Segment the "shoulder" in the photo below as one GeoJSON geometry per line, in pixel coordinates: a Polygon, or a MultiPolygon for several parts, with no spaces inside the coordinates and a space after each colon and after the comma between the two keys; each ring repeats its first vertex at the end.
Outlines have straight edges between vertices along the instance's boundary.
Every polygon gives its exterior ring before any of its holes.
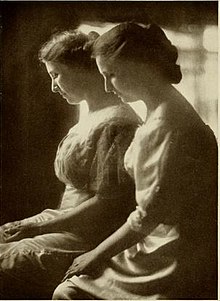
{"type": "Polygon", "coordinates": [[[178,135],[189,135],[192,131],[196,132],[203,131],[205,127],[204,123],[198,114],[189,102],[184,98],[179,97],[168,101],[164,101],[158,105],[158,106],[150,115],[142,129],[140,131],[139,138],[143,137],[148,138],[153,135],[164,135],[168,132],[178,133],[178,135]]]}
{"type": "Polygon", "coordinates": [[[129,145],[131,143],[133,139],[138,126],[137,124],[129,122],[127,122],[119,118],[114,118],[116,119],[109,120],[107,123],[103,124],[98,128],[94,131],[93,136],[97,138],[101,141],[99,142],[106,141],[109,143],[122,143],[127,144],[128,141],[129,145]]]}
{"type": "Polygon", "coordinates": [[[147,148],[154,145],[155,143],[160,141],[161,142],[170,133],[174,130],[171,125],[169,121],[168,114],[168,109],[169,109],[166,103],[163,103],[150,115],[145,124],[139,127],[135,135],[135,140],[137,144],[142,147],[147,148]]]}
{"type": "Polygon", "coordinates": [[[90,136],[97,136],[104,135],[110,137],[120,135],[120,136],[127,132],[128,136],[130,132],[134,134],[137,128],[141,124],[141,120],[130,106],[126,104],[122,104],[120,105],[114,106],[104,109],[94,116],[95,121],[96,125],[91,127],[90,136]]]}

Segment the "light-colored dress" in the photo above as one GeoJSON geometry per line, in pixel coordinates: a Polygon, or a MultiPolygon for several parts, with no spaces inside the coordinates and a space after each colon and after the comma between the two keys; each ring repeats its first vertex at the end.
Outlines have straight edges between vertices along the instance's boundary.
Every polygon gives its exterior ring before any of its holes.
{"type": "MultiPolygon", "coordinates": [[[[55,161],[55,172],[60,181],[64,182],[66,187],[59,210],[47,209],[36,215],[23,220],[5,224],[0,229],[1,240],[0,247],[0,282],[9,288],[7,298],[11,288],[16,293],[13,283],[17,282],[22,291],[17,293],[19,299],[29,294],[33,294],[34,298],[48,298],[47,292],[51,293],[61,280],[75,257],[90,249],[101,240],[119,227],[125,221],[129,211],[135,206],[134,187],[133,182],[124,169],[123,162],[124,154],[132,140],[139,122],[138,118],[129,105],[121,104],[102,109],[96,112],[91,113],[73,127],[59,145],[55,161]],[[96,236],[89,241],[73,233],[74,229],[70,232],[50,233],[9,243],[5,243],[2,235],[4,230],[19,224],[25,224],[29,222],[40,222],[52,219],[69,211],[94,196],[109,202],[106,214],[106,227],[96,230],[96,236]],[[26,286],[27,282],[31,284],[26,286]]],[[[89,225],[82,221],[85,225],[85,229],[95,229],[95,225],[89,225]]],[[[4,287],[2,293],[0,285],[0,294],[4,294],[4,287]]]]}
{"type": "Polygon", "coordinates": [[[122,299],[126,300],[153,299],[207,299],[214,298],[216,271],[216,227],[217,147],[215,138],[209,127],[203,123],[192,107],[186,102],[179,102],[171,101],[162,103],[148,118],[145,124],[138,129],[134,139],[125,156],[125,166],[127,171],[135,179],[137,208],[129,216],[127,222],[134,231],[147,233],[145,238],[130,248],[113,257],[97,277],[91,277],[86,275],[74,276],[67,282],[67,286],[72,284],[99,299],[122,299]],[[159,222],[152,232],[148,234],[145,222],[149,219],[159,222]]]}

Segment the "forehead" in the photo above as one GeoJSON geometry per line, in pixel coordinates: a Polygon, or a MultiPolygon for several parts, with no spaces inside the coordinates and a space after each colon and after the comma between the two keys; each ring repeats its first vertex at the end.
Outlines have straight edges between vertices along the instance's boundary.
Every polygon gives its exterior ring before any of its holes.
{"type": "Polygon", "coordinates": [[[96,62],[99,70],[102,74],[117,73],[117,74],[121,73],[130,68],[130,65],[131,61],[122,58],[116,57],[112,57],[106,58],[103,56],[100,55],[96,57],[96,62]]]}
{"type": "Polygon", "coordinates": [[[96,57],[96,62],[98,67],[101,72],[109,72],[111,70],[115,69],[116,65],[115,59],[114,59],[110,57],[111,58],[106,58],[103,56],[100,55],[96,57]]]}
{"type": "Polygon", "coordinates": [[[59,69],[59,63],[53,62],[48,61],[50,62],[45,62],[45,66],[47,70],[48,73],[54,72],[54,70],[59,69]]]}
{"type": "Polygon", "coordinates": [[[74,67],[72,65],[71,67],[61,63],[57,62],[45,62],[46,69],[48,73],[65,73],[71,71],[73,71],[74,67]]]}

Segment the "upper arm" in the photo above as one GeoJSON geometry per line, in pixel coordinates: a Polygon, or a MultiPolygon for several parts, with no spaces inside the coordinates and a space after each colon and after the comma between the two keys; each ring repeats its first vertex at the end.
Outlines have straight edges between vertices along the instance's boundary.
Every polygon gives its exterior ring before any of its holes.
{"type": "Polygon", "coordinates": [[[136,129],[133,124],[113,124],[105,127],[102,132],[97,142],[96,148],[96,152],[91,170],[92,176],[96,183],[96,192],[99,197],[104,199],[108,199],[113,201],[121,198],[125,198],[129,196],[134,198],[134,183],[126,171],[124,165],[124,155],[132,140],[136,129]]]}
{"type": "Polygon", "coordinates": [[[171,130],[162,123],[159,123],[156,127],[152,128],[146,128],[142,130],[145,130],[144,136],[141,132],[140,137],[136,137],[137,143],[135,144],[134,155],[134,175],[136,190],[136,198],[137,202],[142,208],[147,210],[150,204],[158,193],[167,169],[169,162],[171,154],[171,150],[173,141],[173,134],[171,130]]]}
{"type": "MultiPolygon", "coordinates": [[[[172,130],[168,124],[161,120],[162,121],[156,122],[149,127],[145,126],[138,132],[135,138],[135,142],[132,150],[135,186],[136,190],[136,195],[137,209],[129,216],[129,221],[132,226],[136,224],[135,220],[141,220],[146,221],[146,225],[149,226],[149,222],[153,224],[164,222],[171,211],[173,198],[172,197],[172,188],[167,185],[167,178],[171,178],[173,175],[174,165],[174,159],[176,159],[177,142],[178,132],[172,130]]],[[[144,225],[141,226],[143,229],[144,225]]]]}

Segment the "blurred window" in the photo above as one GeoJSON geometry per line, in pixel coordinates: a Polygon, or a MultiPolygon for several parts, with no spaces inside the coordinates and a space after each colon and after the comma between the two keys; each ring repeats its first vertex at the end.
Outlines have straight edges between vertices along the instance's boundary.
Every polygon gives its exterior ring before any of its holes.
{"type": "Polygon", "coordinates": [[[218,120],[218,26],[207,26],[203,27],[199,26],[185,26],[179,31],[173,31],[165,30],[168,37],[178,49],[179,56],[178,59],[178,63],[181,67],[183,77],[180,83],[176,87],[187,99],[192,104],[203,120],[206,123],[211,127],[217,138],[218,120]]]}

